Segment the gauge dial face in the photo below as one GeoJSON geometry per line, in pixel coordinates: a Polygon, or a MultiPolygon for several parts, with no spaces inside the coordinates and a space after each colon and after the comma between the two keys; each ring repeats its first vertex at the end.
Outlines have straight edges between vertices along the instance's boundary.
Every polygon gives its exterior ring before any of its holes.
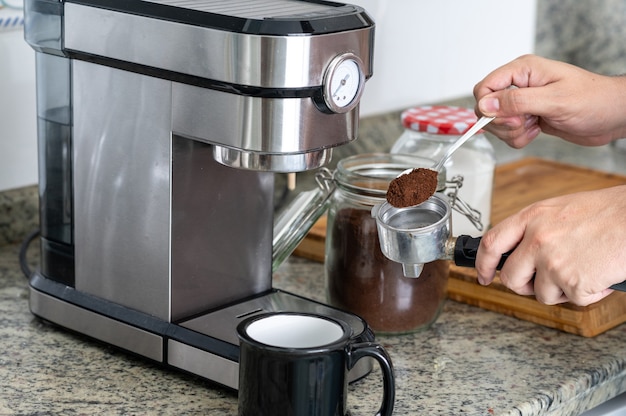
{"type": "Polygon", "coordinates": [[[361,94],[364,80],[360,64],[353,58],[344,56],[340,56],[333,62],[329,68],[325,82],[325,100],[328,106],[332,111],[340,113],[349,111],[357,105],[361,94]]]}

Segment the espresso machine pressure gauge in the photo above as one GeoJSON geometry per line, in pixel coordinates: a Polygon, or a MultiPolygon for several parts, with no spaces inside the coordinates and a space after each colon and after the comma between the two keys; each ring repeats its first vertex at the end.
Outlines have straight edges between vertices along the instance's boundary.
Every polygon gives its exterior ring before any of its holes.
{"type": "Polygon", "coordinates": [[[350,53],[346,53],[338,56],[330,63],[324,78],[324,99],[326,104],[331,111],[337,113],[345,113],[352,110],[359,103],[363,90],[365,79],[362,68],[361,60],[355,55],[350,53]]]}

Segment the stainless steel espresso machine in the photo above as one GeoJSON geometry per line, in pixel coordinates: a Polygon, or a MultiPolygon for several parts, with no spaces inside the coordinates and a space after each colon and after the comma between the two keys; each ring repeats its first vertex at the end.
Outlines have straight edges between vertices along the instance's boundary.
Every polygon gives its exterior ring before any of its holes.
{"type": "Polygon", "coordinates": [[[30,308],[36,316],[172,367],[187,371],[236,389],[238,380],[238,343],[235,327],[244,317],[264,311],[294,310],[329,314],[352,325],[355,338],[374,339],[366,323],[358,317],[272,287],[272,254],[275,172],[294,172],[318,168],[330,160],[332,148],[357,138],[358,105],[365,81],[372,74],[373,22],[361,7],[315,0],[25,0],[25,38],[36,51],[41,243],[41,269],[31,277],[30,308]]]}

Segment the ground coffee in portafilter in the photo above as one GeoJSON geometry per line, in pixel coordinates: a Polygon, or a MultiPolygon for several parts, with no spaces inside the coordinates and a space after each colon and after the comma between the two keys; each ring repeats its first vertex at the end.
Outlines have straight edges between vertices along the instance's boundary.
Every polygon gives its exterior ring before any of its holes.
{"type": "Polygon", "coordinates": [[[433,196],[437,189],[438,172],[434,170],[426,168],[417,168],[406,174],[401,175],[391,181],[386,196],[387,201],[393,206],[399,208],[414,206],[420,204],[433,196]]]}
{"type": "Polygon", "coordinates": [[[445,300],[449,266],[447,261],[440,260],[425,264],[421,276],[417,278],[404,278],[401,264],[389,260],[381,252],[375,220],[367,210],[352,208],[345,208],[338,211],[334,217],[334,222],[329,225],[331,247],[326,257],[328,295],[330,303],[337,307],[354,313],[364,318],[374,331],[381,333],[404,333],[426,328],[436,319],[445,300]]]}

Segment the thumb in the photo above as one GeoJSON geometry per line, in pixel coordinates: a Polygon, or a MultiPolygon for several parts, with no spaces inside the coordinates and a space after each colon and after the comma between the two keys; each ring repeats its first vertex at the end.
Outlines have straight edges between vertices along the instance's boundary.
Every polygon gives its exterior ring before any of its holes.
{"type": "Polygon", "coordinates": [[[484,97],[478,102],[478,106],[479,110],[484,116],[495,117],[499,116],[500,104],[499,98],[493,94],[484,97]]]}
{"type": "Polygon", "coordinates": [[[528,115],[532,115],[541,116],[545,109],[541,108],[543,100],[539,99],[540,92],[539,88],[528,87],[524,88],[509,88],[493,92],[482,97],[478,103],[478,109],[484,116],[499,117],[508,117],[528,115]]]}

